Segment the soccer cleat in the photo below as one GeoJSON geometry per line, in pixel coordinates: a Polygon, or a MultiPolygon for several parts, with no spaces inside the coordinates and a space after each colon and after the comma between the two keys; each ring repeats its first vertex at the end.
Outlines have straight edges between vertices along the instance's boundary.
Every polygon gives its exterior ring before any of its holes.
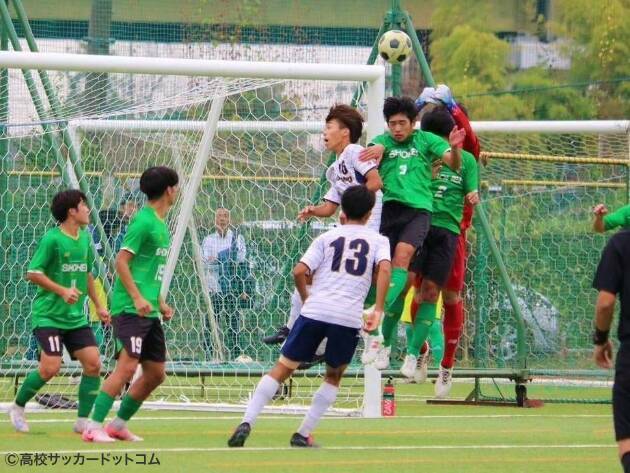
{"type": "Polygon", "coordinates": [[[88,425],[89,421],[87,418],[77,418],[77,419],[74,424],[73,428],[73,432],[78,433],[76,434],[81,434],[84,432],[88,425]]]}
{"type": "Polygon", "coordinates": [[[9,407],[8,412],[10,420],[13,426],[17,432],[25,433],[29,433],[29,427],[26,421],[24,413],[24,407],[19,406],[14,403],[9,407]]]}
{"type": "Polygon", "coordinates": [[[232,435],[228,441],[228,447],[243,447],[246,440],[250,434],[251,430],[251,427],[249,423],[243,422],[237,427],[232,435]]]}
{"type": "Polygon", "coordinates": [[[114,438],[110,437],[106,431],[102,428],[88,428],[83,431],[82,436],[82,440],[86,442],[103,443],[112,443],[116,441],[114,438]]]}
{"type": "Polygon", "coordinates": [[[400,369],[400,371],[405,377],[409,378],[413,378],[416,372],[417,368],[417,357],[409,354],[408,353],[405,357],[403,364],[400,369]]]}
{"type": "Polygon", "coordinates": [[[105,427],[105,431],[109,437],[118,440],[124,441],[139,442],[143,441],[143,438],[136,435],[129,431],[128,427],[124,427],[121,429],[115,429],[110,423],[105,427]]]}
{"type": "Polygon", "coordinates": [[[376,336],[368,335],[366,339],[365,348],[361,358],[362,363],[366,365],[375,362],[377,359],[379,352],[383,349],[382,344],[382,336],[376,336]]]}
{"type": "Polygon", "coordinates": [[[421,353],[417,359],[416,366],[416,371],[413,377],[414,381],[419,384],[426,382],[428,374],[428,363],[430,350],[426,349],[425,353],[421,353]]]}
{"type": "Polygon", "coordinates": [[[385,370],[389,367],[390,361],[391,347],[387,347],[383,346],[378,352],[375,360],[374,365],[377,369],[381,370],[385,370]]]}
{"type": "Polygon", "coordinates": [[[280,344],[284,342],[288,336],[290,329],[286,326],[281,326],[275,334],[262,338],[263,343],[270,345],[276,344],[280,344]]]}
{"type": "Polygon", "coordinates": [[[442,399],[447,398],[449,394],[452,387],[452,376],[453,368],[448,369],[443,367],[440,365],[438,376],[435,385],[435,394],[436,398],[442,399]]]}
{"type": "Polygon", "coordinates": [[[290,440],[290,446],[294,447],[311,448],[317,448],[320,446],[315,443],[312,435],[305,437],[296,432],[292,436],[290,440]]]}

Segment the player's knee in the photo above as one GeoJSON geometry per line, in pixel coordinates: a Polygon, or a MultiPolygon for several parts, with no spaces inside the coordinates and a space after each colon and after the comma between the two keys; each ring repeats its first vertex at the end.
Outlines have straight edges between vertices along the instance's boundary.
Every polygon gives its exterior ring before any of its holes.
{"type": "Polygon", "coordinates": [[[96,357],[97,358],[88,360],[83,363],[83,374],[90,376],[99,376],[101,369],[101,363],[100,358],[96,357]]]}
{"type": "Polygon", "coordinates": [[[54,361],[50,361],[41,364],[39,369],[40,375],[46,382],[51,379],[58,374],[61,366],[61,357],[58,362],[54,361]]]}
{"type": "Polygon", "coordinates": [[[116,370],[126,383],[127,382],[131,381],[136,371],[137,363],[126,363],[117,366],[116,370]]]}
{"type": "Polygon", "coordinates": [[[426,302],[431,303],[436,303],[438,299],[439,295],[439,289],[437,285],[432,282],[426,281],[423,285],[421,292],[421,299],[426,302]]]}
{"type": "Polygon", "coordinates": [[[151,377],[150,377],[152,385],[157,386],[161,385],[166,379],[166,373],[164,369],[160,369],[162,370],[155,370],[155,371],[151,373],[151,377]]]}

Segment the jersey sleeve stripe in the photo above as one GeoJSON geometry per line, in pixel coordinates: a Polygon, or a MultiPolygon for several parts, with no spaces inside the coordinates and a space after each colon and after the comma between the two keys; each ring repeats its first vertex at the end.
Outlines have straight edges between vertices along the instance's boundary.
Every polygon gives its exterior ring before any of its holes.
{"type": "Polygon", "coordinates": [[[134,251],[128,247],[124,246],[126,247],[121,247],[121,250],[124,250],[129,252],[134,255],[136,254],[135,251],[134,251]]]}

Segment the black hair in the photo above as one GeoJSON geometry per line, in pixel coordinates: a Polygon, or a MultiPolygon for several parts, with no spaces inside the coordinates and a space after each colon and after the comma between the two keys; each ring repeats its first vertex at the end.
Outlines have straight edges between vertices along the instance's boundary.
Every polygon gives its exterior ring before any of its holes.
{"type": "Polygon", "coordinates": [[[384,102],[383,112],[384,116],[387,121],[394,115],[402,113],[413,123],[418,113],[418,111],[414,100],[409,97],[387,97],[384,102]]]}
{"type": "Polygon", "coordinates": [[[147,196],[148,200],[155,200],[160,198],[166,191],[168,187],[177,186],[179,179],[176,171],[166,166],[157,166],[155,167],[150,167],[143,172],[140,178],[140,190],[147,196]]]}
{"type": "Polygon", "coordinates": [[[350,131],[350,139],[351,143],[357,143],[361,137],[363,126],[363,118],[359,112],[351,106],[343,104],[337,104],[331,107],[325,121],[327,123],[332,120],[336,120],[344,127],[350,131]]]}
{"type": "Polygon", "coordinates": [[[51,205],[51,212],[53,216],[58,222],[63,223],[68,217],[68,213],[70,209],[77,209],[81,201],[87,203],[86,195],[81,191],[74,189],[67,189],[69,190],[60,191],[53,197],[51,205]]]}
{"type": "Polygon", "coordinates": [[[362,220],[374,206],[375,202],[375,193],[369,190],[363,185],[355,185],[347,188],[342,196],[341,203],[341,207],[348,219],[355,220],[362,220]]]}
{"type": "Polygon", "coordinates": [[[424,131],[430,132],[442,137],[448,137],[450,133],[455,126],[455,122],[450,113],[445,110],[436,109],[423,115],[421,121],[421,129],[424,131]]]}

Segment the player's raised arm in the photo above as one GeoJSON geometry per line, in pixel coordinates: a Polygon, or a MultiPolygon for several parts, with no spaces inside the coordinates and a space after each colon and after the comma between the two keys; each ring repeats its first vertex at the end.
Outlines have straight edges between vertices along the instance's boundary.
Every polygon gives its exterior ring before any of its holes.
{"type": "Polygon", "coordinates": [[[304,222],[313,217],[329,217],[333,215],[336,211],[339,205],[329,200],[325,200],[322,204],[315,206],[309,205],[300,210],[297,217],[299,221],[304,222]]]}
{"type": "Polygon", "coordinates": [[[630,228],[630,204],[622,207],[611,213],[604,204],[599,204],[594,207],[593,211],[594,215],[593,230],[598,233],[603,233],[610,230],[618,228],[630,228]]]}
{"type": "Polygon", "coordinates": [[[605,204],[597,204],[593,209],[594,218],[593,225],[593,231],[597,233],[604,233],[605,231],[604,217],[608,214],[608,210],[605,204]]]}

